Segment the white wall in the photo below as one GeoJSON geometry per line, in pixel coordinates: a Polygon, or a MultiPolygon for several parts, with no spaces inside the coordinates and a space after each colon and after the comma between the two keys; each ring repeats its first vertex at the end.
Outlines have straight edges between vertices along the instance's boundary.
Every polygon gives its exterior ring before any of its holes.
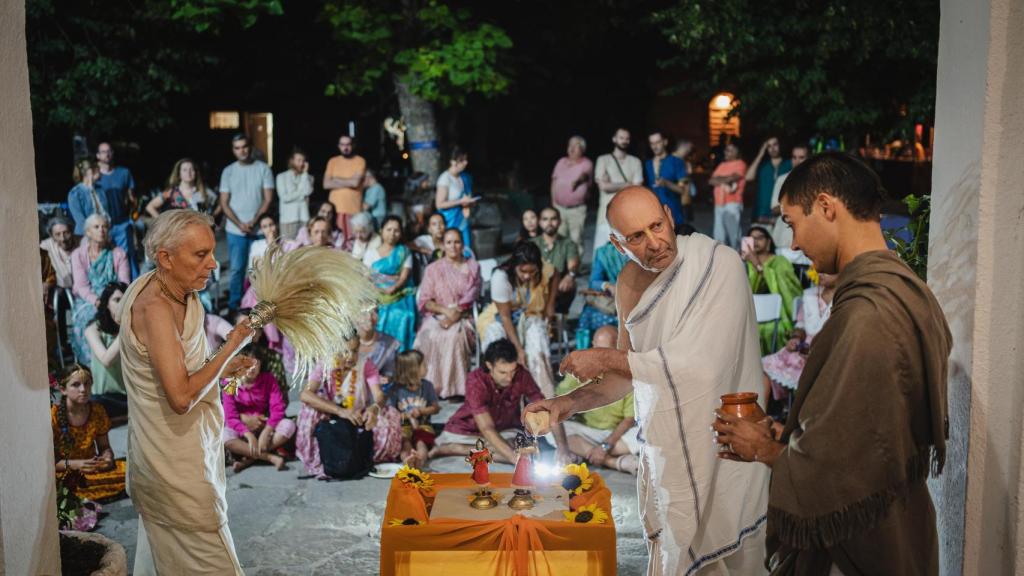
{"type": "Polygon", "coordinates": [[[942,0],[941,11],[936,117],[929,281],[944,308],[954,336],[955,347],[951,358],[949,392],[951,439],[946,473],[930,483],[938,511],[943,574],[1011,574],[1024,570],[1024,539],[1018,529],[1024,513],[1019,504],[1024,494],[1021,453],[1024,364],[1021,347],[1024,331],[1024,164],[1021,155],[1024,114],[1021,110],[1024,76],[1024,4],[1016,0],[942,0]]]}
{"type": "Polygon", "coordinates": [[[36,190],[25,33],[24,0],[3,0],[0,4],[0,108],[0,224],[4,240],[0,244],[0,272],[3,282],[0,292],[0,372],[3,376],[3,395],[0,404],[0,538],[2,545],[0,573],[15,575],[60,574],[53,468],[53,452],[50,425],[37,223],[36,190]]]}

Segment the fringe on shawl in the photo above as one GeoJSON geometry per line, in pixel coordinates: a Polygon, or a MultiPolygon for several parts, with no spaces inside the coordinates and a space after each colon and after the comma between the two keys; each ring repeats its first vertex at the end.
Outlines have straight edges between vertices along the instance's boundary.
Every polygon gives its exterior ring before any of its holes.
{"type": "Polygon", "coordinates": [[[898,484],[870,495],[860,501],[845,506],[839,510],[812,518],[802,518],[770,505],[768,509],[768,521],[780,542],[797,549],[827,548],[873,528],[883,521],[894,501],[907,498],[912,487],[926,479],[930,472],[933,477],[940,473],[944,464],[945,455],[933,446],[923,446],[906,462],[906,478],[898,484]]]}

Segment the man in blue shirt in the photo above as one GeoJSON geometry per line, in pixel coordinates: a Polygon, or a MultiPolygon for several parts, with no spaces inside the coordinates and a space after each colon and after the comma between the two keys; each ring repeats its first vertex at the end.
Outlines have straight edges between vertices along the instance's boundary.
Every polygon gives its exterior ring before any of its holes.
{"type": "Polygon", "coordinates": [[[110,233],[112,241],[126,252],[133,280],[138,274],[138,266],[135,255],[133,221],[131,215],[136,205],[136,199],[134,193],[135,183],[131,172],[126,168],[114,165],[114,152],[110,142],[100,142],[97,148],[96,157],[99,167],[100,175],[95,187],[106,195],[109,201],[110,233]]]}
{"type": "Polygon", "coordinates": [[[644,162],[645,184],[655,192],[662,204],[670,207],[675,225],[686,222],[686,217],[681,200],[682,195],[689,192],[688,187],[684,186],[687,175],[685,163],[677,157],[668,154],[667,150],[668,142],[660,131],[654,131],[649,136],[649,140],[652,156],[644,162]]]}
{"type": "Polygon", "coordinates": [[[757,181],[757,201],[755,209],[755,219],[762,223],[772,223],[771,206],[773,191],[778,178],[788,173],[792,168],[791,161],[782,157],[779,139],[773,136],[768,138],[763,144],[755,160],[750,164],[746,176],[748,182],[757,181]],[[767,153],[768,158],[767,162],[762,161],[767,153]]]}

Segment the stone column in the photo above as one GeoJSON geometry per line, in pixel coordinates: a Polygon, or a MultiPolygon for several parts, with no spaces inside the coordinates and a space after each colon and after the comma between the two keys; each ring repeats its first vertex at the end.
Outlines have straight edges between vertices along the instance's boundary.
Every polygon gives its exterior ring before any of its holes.
{"type": "Polygon", "coordinates": [[[30,107],[25,28],[25,3],[21,0],[4,0],[0,5],[0,79],[0,153],[3,208],[0,212],[0,227],[3,237],[0,248],[0,373],[4,376],[0,404],[0,562],[0,574],[60,575],[60,563],[56,515],[53,448],[50,426],[42,296],[39,259],[32,123],[30,107]]]}
{"type": "Polygon", "coordinates": [[[1024,161],[1022,157],[1024,69],[1024,4],[1015,0],[942,1],[937,85],[935,149],[934,153],[929,281],[944,309],[954,337],[949,386],[950,440],[946,469],[941,478],[929,482],[937,506],[943,574],[1010,574],[1024,570],[1024,535],[1020,531],[1024,493],[1021,452],[1024,391],[1024,302],[1024,161]]]}

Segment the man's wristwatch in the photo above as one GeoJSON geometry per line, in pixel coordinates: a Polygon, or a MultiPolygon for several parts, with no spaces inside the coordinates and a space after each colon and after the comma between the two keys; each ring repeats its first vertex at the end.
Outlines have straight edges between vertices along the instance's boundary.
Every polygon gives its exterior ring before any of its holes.
{"type": "Polygon", "coordinates": [[[606,442],[602,442],[598,445],[606,452],[610,452],[612,446],[606,442]]]}

